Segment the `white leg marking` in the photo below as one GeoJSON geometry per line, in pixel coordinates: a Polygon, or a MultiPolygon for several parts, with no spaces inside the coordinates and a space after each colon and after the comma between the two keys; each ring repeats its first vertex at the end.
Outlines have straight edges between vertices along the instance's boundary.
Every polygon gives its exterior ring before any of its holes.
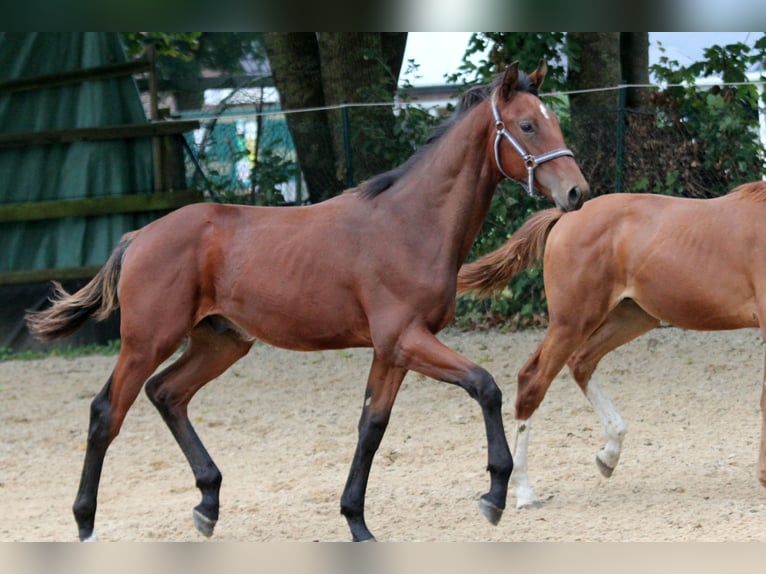
{"type": "Polygon", "coordinates": [[[83,542],[97,542],[97,538],[95,529],[94,529],[89,537],[86,538],[81,541],[83,542]]]}
{"type": "Polygon", "coordinates": [[[593,377],[589,382],[586,389],[586,395],[601,423],[606,440],[606,444],[596,457],[609,469],[614,470],[619,460],[623,441],[627,428],[625,423],[597,381],[593,377]]]}
{"type": "Polygon", "coordinates": [[[540,500],[530,485],[528,477],[528,445],[530,430],[530,425],[529,420],[523,421],[517,419],[513,453],[513,457],[514,465],[511,477],[511,483],[517,499],[516,508],[530,508],[540,506],[540,500]]]}

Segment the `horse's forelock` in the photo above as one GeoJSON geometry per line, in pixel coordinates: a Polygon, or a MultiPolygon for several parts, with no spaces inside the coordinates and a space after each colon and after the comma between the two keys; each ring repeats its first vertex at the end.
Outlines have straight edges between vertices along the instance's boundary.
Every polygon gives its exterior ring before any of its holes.
{"type": "MultiPolygon", "coordinates": [[[[488,98],[493,91],[502,84],[504,77],[504,73],[500,73],[495,75],[492,82],[488,85],[478,86],[469,89],[463,94],[456,114],[460,114],[468,110],[488,98]]],[[[529,93],[538,96],[537,87],[531,80],[528,75],[523,72],[519,71],[517,80],[516,91],[529,93]]]]}

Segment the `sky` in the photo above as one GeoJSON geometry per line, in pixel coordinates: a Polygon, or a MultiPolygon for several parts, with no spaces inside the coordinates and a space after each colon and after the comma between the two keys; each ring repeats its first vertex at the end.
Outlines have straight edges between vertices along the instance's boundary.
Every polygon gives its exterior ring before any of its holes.
{"type": "MultiPolygon", "coordinates": [[[[403,75],[413,86],[438,85],[444,83],[446,74],[457,72],[472,32],[409,32],[405,53],[405,64],[410,59],[414,59],[419,66],[416,76],[412,74],[403,75]]],[[[702,59],[704,49],[712,45],[723,45],[736,42],[744,42],[750,45],[763,34],[759,32],[650,32],[650,64],[656,63],[660,55],[659,42],[661,42],[668,56],[683,65],[687,65],[702,59]]]]}

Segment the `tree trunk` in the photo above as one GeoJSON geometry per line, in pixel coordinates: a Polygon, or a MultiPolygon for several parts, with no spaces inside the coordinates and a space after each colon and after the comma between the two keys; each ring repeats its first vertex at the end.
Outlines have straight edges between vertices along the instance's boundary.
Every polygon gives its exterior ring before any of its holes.
{"type": "Polygon", "coordinates": [[[350,124],[344,131],[341,111],[288,114],[287,119],[312,203],[336,194],[348,184],[356,183],[395,166],[397,157],[392,108],[406,44],[407,33],[323,33],[265,33],[264,39],[275,83],[285,110],[333,105],[382,102],[382,106],[352,107],[347,110],[350,124]],[[343,137],[350,137],[349,145],[353,158],[350,173],[345,159],[346,145],[343,137]]]}
{"type": "MultiPolygon", "coordinates": [[[[626,84],[649,84],[649,36],[648,32],[620,32],[620,57],[622,78],[626,84]]],[[[637,109],[642,106],[642,96],[646,89],[640,88],[628,88],[626,96],[626,108],[637,109]]]]}
{"type": "Polygon", "coordinates": [[[398,79],[401,72],[407,40],[407,33],[395,32],[397,33],[381,33],[381,39],[383,56],[383,60],[386,66],[389,75],[390,83],[389,88],[392,95],[396,92],[398,85],[398,79]]]}
{"type": "Polygon", "coordinates": [[[347,115],[351,124],[345,127],[342,120],[343,110],[331,110],[330,115],[334,147],[336,157],[344,157],[345,136],[350,138],[350,147],[353,151],[353,165],[349,166],[344,163],[339,164],[338,177],[350,183],[356,183],[393,167],[394,155],[388,147],[394,139],[394,119],[392,108],[399,70],[391,71],[387,65],[390,60],[395,66],[397,58],[400,68],[403,55],[398,58],[398,36],[386,40],[395,47],[385,54],[381,33],[352,33],[320,32],[319,42],[323,89],[327,105],[339,105],[345,103],[380,103],[384,105],[365,107],[349,107],[347,115]]]}
{"type": "MultiPolygon", "coordinates": [[[[614,191],[616,166],[615,157],[619,96],[618,90],[607,89],[602,91],[570,94],[570,104],[572,131],[572,146],[582,170],[591,185],[594,195],[614,191]]],[[[592,33],[574,32],[567,35],[574,56],[569,69],[569,81],[571,90],[585,90],[597,88],[612,88],[621,82],[620,50],[620,33],[592,33]]]]}
{"type": "MultiPolygon", "coordinates": [[[[303,33],[265,33],[264,41],[270,62],[275,85],[280,93],[280,98],[283,110],[295,110],[314,107],[324,107],[326,103],[322,88],[319,49],[315,32],[303,33]]],[[[323,111],[308,112],[288,113],[285,117],[295,146],[299,164],[308,188],[309,202],[315,203],[339,193],[345,187],[336,174],[336,158],[327,113],[323,111]]]]}

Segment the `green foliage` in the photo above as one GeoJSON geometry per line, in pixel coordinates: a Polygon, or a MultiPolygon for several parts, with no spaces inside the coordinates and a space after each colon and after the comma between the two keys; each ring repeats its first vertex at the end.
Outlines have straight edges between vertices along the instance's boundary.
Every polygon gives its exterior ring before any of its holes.
{"type": "MultiPolygon", "coordinates": [[[[652,95],[649,100],[656,110],[655,120],[645,128],[637,124],[633,134],[638,140],[654,144],[652,164],[661,168],[663,172],[649,177],[650,182],[639,180],[628,185],[627,189],[693,197],[715,197],[726,193],[740,183],[760,179],[764,172],[764,151],[758,137],[758,95],[756,87],[748,82],[747,71],[766,58],[766,36],[758,41],[753,48],[742,43],[708,47],[703,61],[684,66],[666,56],[662,45],[660,61],[650,69],[656,78],[667,87],[652,95]],[[726,85],[716,84],[708,87],[695,85],[700,77],[720,77],[726,85]]],[[[649,172],[652,165],[646,165],[641,172],[649,172]]]]}
{"type": "Polygon", "coordinates": [[[202,34],[201,32],[122,32],[121,36],[129,57],[134,58],[142,56],[149,42],[155,45],[158,56],[188,61],[193,60],[195,51],[199,48],[199,39],[202,34]]]}
{"type": "Polygon", "coordinates": [[[217,122],[208,126],[211,135],[202,143],[197,159],[206,177],[195,176],[191,186],[206,191],[217,202],[257,205],[285,205],[285,199],[282,194],[281,187],[297,177],[298,166],[292,158],[286,156],[280,146],[272,147],[257,145],[257,141],[246,141],[243,134],[238,133],[234,124],[217,122]]]}
{"type": "Polygon", "coordinates": [[[251,176],[253,180],[253,200],[250,204],[259,205],[277,205],[284,204],[285,200],[280,189],[281,185],[296,177],[297,168],[295,163],[276,153],[271,149],[259,149],[258,163],[253,165],[251,176]]]}
{"type": "Polygon", "coordinates": [[[530,72],[536,69],[542,59],[548,64],[545,86],[547,91],[557,91],[565,85],[566,79],[565,59],[570,56],[569,52],[570,48],[565,41],[565,34],[561,32],[524,32],[520,33],[498,32],[481,32],[472,35],[461,65],[456,73],[449,77],[450,81],[472,84],[488,82],[494,74],[501,72],[513,61],[518,60],[523,71],[530,72]],[[476,64],[472,61],[479,53],[483,56],[476,64]]]}
{"type": "Polygon", "coordinates": [[[129,57],[134,58],[142,56],[148,44],[153,43],[155,47],[160,71],[169,77],[178,77],[181,72],[198,73],[201,68],[217,70],[226,73],[242,73],[242,60],[247,59],[265,59],[262,37],[263,33],[242,32],[122,32],[121,36],[129,57]]]}
{"type": "Polygon", "coordinates": [[[395,114],[394,137],[392,141],[384,144],[388,149],[384,151],[390,158],[392,167],[400,164],[407,160],[427,139],[431,133],[445,118],[452,110],[451,106],[443,114],[434,114],[418,106],[404,106],[395,114]]]}

